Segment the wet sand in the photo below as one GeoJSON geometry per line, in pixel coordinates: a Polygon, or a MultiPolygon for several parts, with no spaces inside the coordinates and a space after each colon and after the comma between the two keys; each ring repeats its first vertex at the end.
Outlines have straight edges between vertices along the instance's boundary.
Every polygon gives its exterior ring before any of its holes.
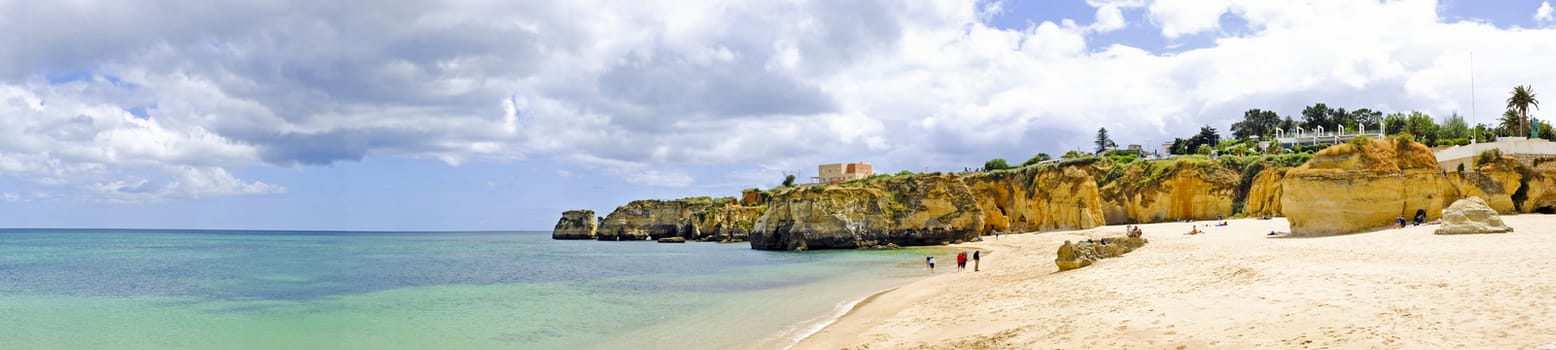
{"type": "Polygon", "coordinates": [[[1199,227],[1206,234],[1187,236],[1191,223],[1171,223],[1142,225],[1150,244],[1132,253],[1076,270],[1059,272],[1053,262],[1057,248],[1065,240],[1122,236],[1122,225],[1087,230],[1006,235],[960,246],[992,253],[984,257],[981,272],[954,272],[954,256],[936,257],[945,267],[925,279],[870,297],[831,325],[795,345],[794,349],[926,349],[1273,348],[1460,348],[1531,349],[1556,342],[1556,215],[1503,216],[1516,231],[1508,234],[1433,236],[1434,225],[1319,238],[1267,238],[1269,231],[1287,231],[1289,226],[1282,218],[1231,220],[1229,227],[1199,227]]]}

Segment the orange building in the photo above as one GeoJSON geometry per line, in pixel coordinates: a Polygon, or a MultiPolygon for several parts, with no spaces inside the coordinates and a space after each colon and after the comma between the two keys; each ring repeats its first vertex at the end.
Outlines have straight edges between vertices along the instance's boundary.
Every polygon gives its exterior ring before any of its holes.
{"type": "Polygon", "coordinates": [[[852,180],[868,178],[873,175],[873,167],[868,163],[860,162],[858,163],[846,163],[824,164],[818,166],[818,176],[811,177],[821,183],[839,183],[852,180]]]}

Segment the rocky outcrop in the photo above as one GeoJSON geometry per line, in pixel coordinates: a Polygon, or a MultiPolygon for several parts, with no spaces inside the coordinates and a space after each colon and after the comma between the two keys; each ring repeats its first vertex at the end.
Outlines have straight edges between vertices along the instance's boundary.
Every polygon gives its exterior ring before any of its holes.
{"type": "Polygon", "coordinates": [[[761,206],[765,206],[771,197],[771,193],[754,188],[743,190],[738,205],[752,207],[761,206]]]}
{"type": "MultiPolygon", "coordinates": [[[[1505,174],[1490,174],[1483,172],[1471,171],[1462,173],[1450,173],[1446,175],[1450,183],[1464,196],[1483,198],[1485,203],[1491,208],[1499,213],[1510,214],[1518,212],[1511,198],[1512,192],[1507,190],[1503,182],[1496,179],[1505,178],[1505,174]]],[[[1512,184],[1517,185],[1517,177],[1515,173],[1512,184]]]]}
{"type": "Polygon", "coordinates": [[[1284,193],[1281,184],[1286,172],[1291,168],[1270,168],[1260,172],[1254,178],[1250,186],[1244,209],[1249,216],[1282,216],[1281,200],[1284,193]]]}
{"type": "Polygon", "coordinates": [[[1288,171],[1282,182],[1282,210],[1290,222],[1293,236],[1308,236],[1353,233],[1390,226],[1397,217],[1412,217],[1417,210],[1426,210],[1429,219],[1437,218],[1446,201],[1458,198],[1458,193],[1439,168],[1431,151],[1419,143],[1398,139],[1385,139],[1336,145],[1319,152],[1306,164],[1288,171]]]}
{"type": "Polygon", "coordinates": [[[1109,174],[1118,174],[1101,188],[1108,224],[1146,223],[1190,219],[1212,219],[1233,214],[1233,205],[1239,180],[1239,173],[1208,159],[1185,158],[1164,161],[1132,163],[1121,169],[1110,169],[1109,174]]]}
{"type": "Polygon", "coordinates": [[[1434,233],[1439,234],[1460,234],[1501,233],[1511,232],[1514,230],[1504,224],[1497,211],[1491,208],[1485,201],[1478,197],[1470,197],[1456,201],[1447,208],[1443,209],[1442,216],[1443,220],[1440,226],[1434,233]]]}
{"type": "Polygon", "coordinates": [[[592,210],[571,210],[565,211],[553,230],[553,239],[563,240],[566,239],[594,239],[597,231],[597,222],[595,214],[592,210]]]}
{"type": "Polygon", "coordinates": [[[673,200],[640,200],[631,202],[618,208],[606,217],[600,226],[596,236],[597,240],[639,240],[656,239],[664,237],[680,237],[694,239],[703,236],[699,226],[701,221],[698,215],[734,203],[734,198],[691,197],[673,200]]]}
{"type": "Polygon", "coordinates": [[[729,205],[722,207],[709,209],[701,213],[694,214],[694,219],[698,224],[698,236],[692,238],[701,241],[738,242],[746,241],[754,228],[756,223],[765,211],[766,206],[752,206],[729,205]]]}
{"type": "Polygon", "coordinates": [[[1075,242],[1067,241],[1058,249],[1055,263],[1061,271],[1075,269],[1091,265],[1101,259],[1117,257],[1144,246],[1149,241],[1140,237],[1116,237],[1092,241],[1075,242]]]}
{"type": "Polygon", "coordinates": [[[686,243],[686,239],[682,237],[665,237],[657,239],[657,243],[686,243]]]}
{"type": "Polygon", "coordinates": [[[753,249],[785,250],[857,248],[889,244],[906,246],[939,244],[976,238],[983,226],[983,215],[966,184],[956,175],[917,175],[886,177],[858,182],[843,186],[811,186],[786,189],[773,196],[764,215],[757,221],[749,238],[753,249]]]}
{"type": "Polygon", "coordinates": [[[1523,201],[1520,206],[1521,212],[1526,213],[1556,214],[1556,169],[1550,168],[1537,168],[1527,171],[1528,175],[1521,183],[1524,189],[1523,201]]]}
{"type": "Polygon", "coordinates": [[[1088,163],[1064,166],[1038,166],[970,175],[964,179],[984,216],[982,232],[989,233],[995,231],[1014,232],[1091,228],[1105,224],[1098,187],[1093,175],[1094,170],[1088,163]]]}

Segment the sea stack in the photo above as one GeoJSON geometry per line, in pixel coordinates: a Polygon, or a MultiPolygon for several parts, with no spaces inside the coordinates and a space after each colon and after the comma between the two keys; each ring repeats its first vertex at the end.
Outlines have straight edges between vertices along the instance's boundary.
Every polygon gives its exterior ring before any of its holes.
{"type": "Polygon", "coordinates": [[[1413,219],[1418,210],[1426,212],[1428,221],[1438,217],[1446,200],[1458,196],[1458,190],[1448,182],[1431,151],[1424,145],[1407,139],[1391,138],[1376,140],[1358,140],[1330,147],[1318,152],[1311,161],[1287,172],[1282,182],[1281,210],[1290,221],[1292,234],[1298,236],[1317,236],[1353,233],[1389,227],[1398,218],[1413,219]]]}
{"type": "Polygon", "coordinates": [[[565,211],[553,230],[553,239],[561,240],[576,239],[593,239],[596,237],[597,225],[595,214],[592,210],[571,210],[565,211]]]}

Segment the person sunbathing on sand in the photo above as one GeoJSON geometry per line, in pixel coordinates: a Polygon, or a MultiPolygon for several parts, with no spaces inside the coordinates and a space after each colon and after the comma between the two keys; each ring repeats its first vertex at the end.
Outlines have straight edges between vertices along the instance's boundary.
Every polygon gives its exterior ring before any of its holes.
{"type": "Polygon", "coordinates": [[[1192,226],[1191,231],[1185,234],[1190,235],[1196,235],[1201,233],[1203,233],[1196,228],[1199,226],[1195,225],[1197,226],[1192,226]]]}

